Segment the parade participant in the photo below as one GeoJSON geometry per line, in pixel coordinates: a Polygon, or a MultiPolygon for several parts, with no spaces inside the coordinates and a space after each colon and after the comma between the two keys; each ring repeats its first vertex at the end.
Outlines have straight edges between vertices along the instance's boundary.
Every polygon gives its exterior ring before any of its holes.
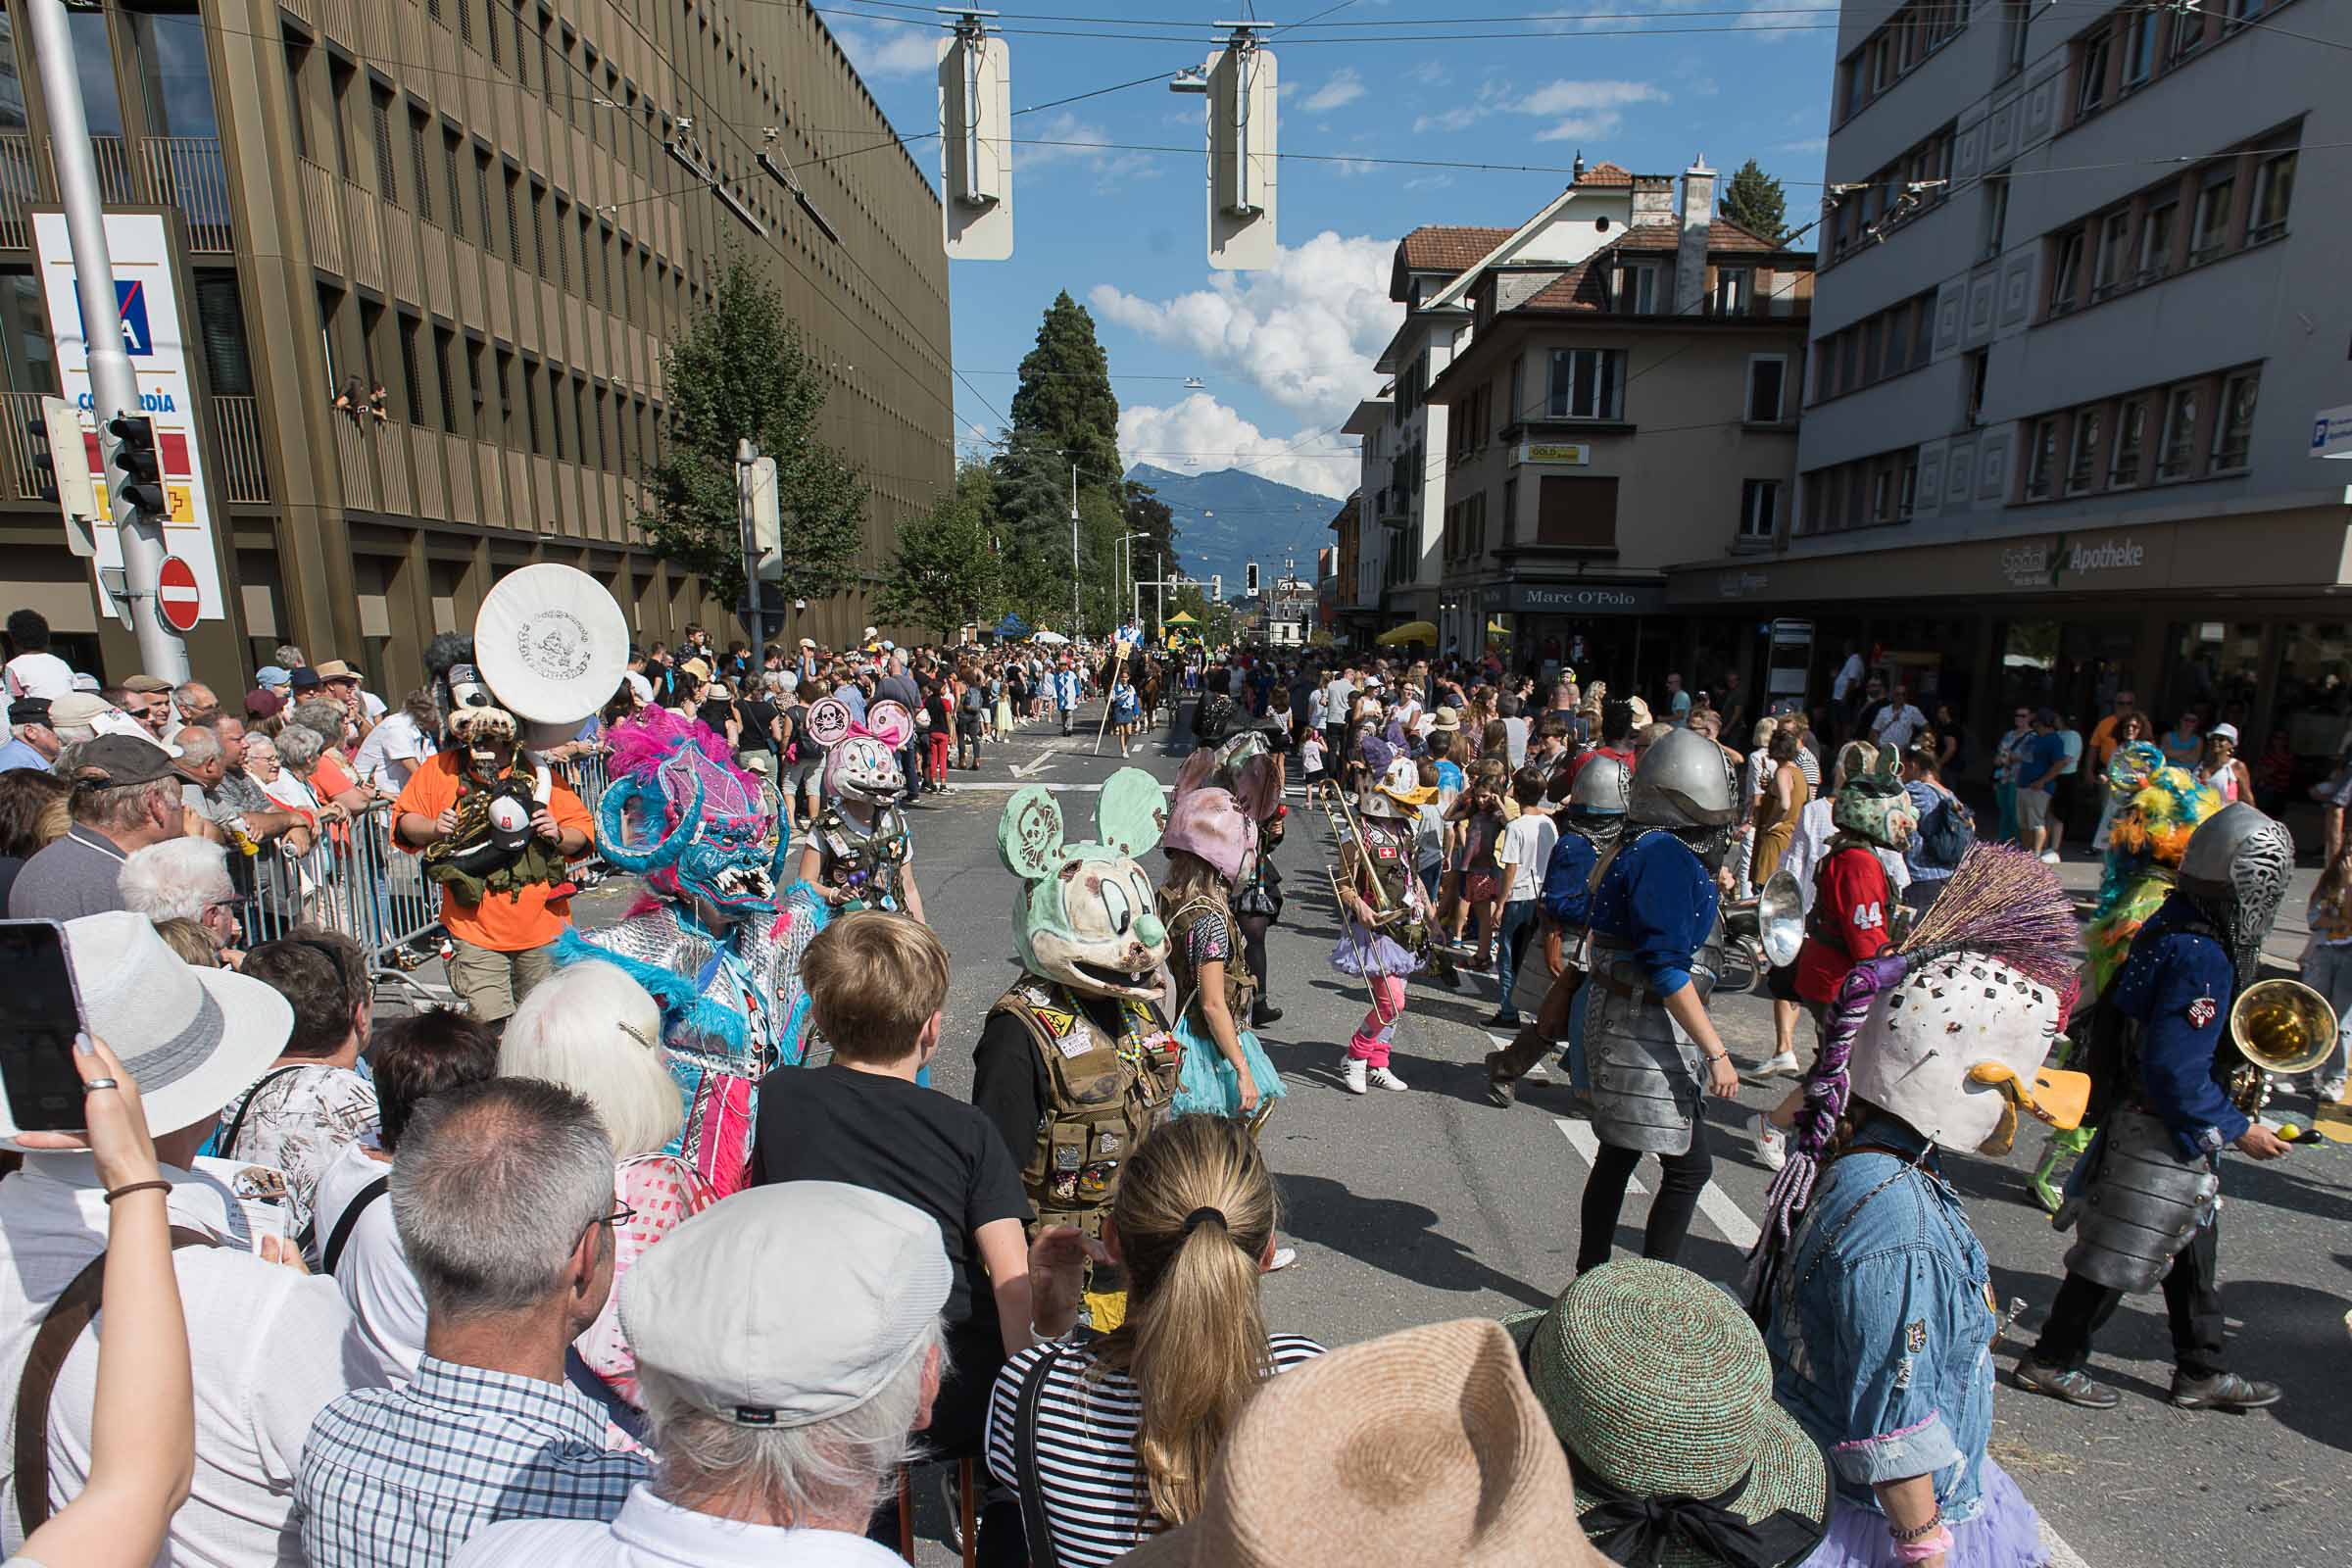
{"type": "Polygon", "coordinates": [[[1600,875],[1591,903],[1591,984],[1584,1033],[1597,1152],[1581,1203],[1580,1272],[1608,1260],[1628,1183],[1643,1154],[1656,1153],[1664,1170],[1645,1224],[1643,1256],[1675,1262],[1713,1166],[1701,1124],[1701,1087],[1727,1099],[1738,1094],[1739,1079],[1704,1006],[1721,965],[1716,869],[1726,854],[1738,808],[1726,755],[1713,742],[1686,730],[1672,730],[1648,747],[1632,780],[1627,815],[1629,830],[1600,875]]]}
{"type": "MultiPolygon", "coordinates": [[[[1168,959],[1168,932],[1155,910],[1154,885],[1136,859],[1160,841],[1160,786],[1140,768],[1113,773],[1097,799],[1095,840],[1070,841],[1053,795],[1034,784],[1014,793],[999,821],[999,856],[1019,881],[1011,921],[1020,975],[991,1008],[976,1053],[972,1102],[997,1128],[1020,1168],[1038,1230],[1065,1224],[1098,1238],[1125,1159],[1146,1132],[1164,1118],[1178,1086],[1184,1051],[1165,1017],[1159,970],[1168,959]]],[[[1121,1309],[1118,1279],[1098,1266],[1089,1299],[1098,1329],[1112,1327],[1121,1309]]]]}
{"type": "MultiPolygon", "coordinates": [[[[2105,868],[2098,898],[2084,931],[2086,998],[2104,997],[2130,952],[2133,938],[2174,890],[2177,869],[2196,827],[2222,808],[2218,794],[2187,771],[2163,764],[2161,750],[2146,741],[2128,741],[2115,750],[2105,774],[2110,798],[2123,801],[2110,821],[2105,868]]],[[[2028,1183],[2037,1201],[2052,1214],[2059,1209],[2068,1172],[2095,1135],[2094,1125],[2050,1133],[2042,1158],[2028,1183]]],[[[2070,1059],[2072,1047],[2061,1044],[2070,1059]]]]}
{"type": "Polygon", "coordinates": [[[1394,1031],[1405,1007],[1405,978],[1430,962],[1441,985],[1459,984],[1450,957],[1433,945],[1427,897],[1413,871],[1414,812],[1434,793],[1419,785],[1417,770],[1409,759],[1396,758],[1380,773],[1367,776],[1342,841],[1335,892],[1344,926],[1330,960],[1335,970],[1363,979],[1371,990],[1371,1006],[1348,1044],[1343,1063],[1344,1088],[1361,1096],[1369,1085],[1399,1092],[1408,1086],[1389,1067],[1394,1031]]]}
{"type": "Polygon", "coordinates": [[[887,701],[874,703],[861,722],[853,719],[846,705],[829,699],[810,706],[808,728],[827,750],[821,778],[825,804],[810,828],[800,859],[800,876],[831,909],[846,911],[871,908],[925,917],[912,867],[912,834],[900,800],[906,783],[898,758],[913,728],[911,716],[903,706],[887,701]]]}
{"type": "MultiPolygon", "coordinates": [[[[1875,956],[1891,941],[1891,914],[1900,908],[1879,852],[1901,854],[1919,824],[1915,806],[1895,775],[1895,754],[1851,742],[1847,751],[1868,754],[1847,767],[1832,803],[1833,832],[1813,869],[1814,896],[1792,975],[1793,999],[1822,1026],[1846,972],[1856,963],[1875,956]]],[[[1786,1158],[1786,1135],[1799,1100],[1793,1093],[1772,1111],[1758,1113],[1752,1128],[1760,1155],[1768,1167],[1778,1170],[1786,1158]]]]}
{"type": "Polygon", "coordinates": [[[1169,963],[1178,1000],[1175,1032],[1184,1049],[1183,1070],[1172,1109],[1177,1114],[1204,1112],[1261,1123],[1284,1091],[1280,1076],[1246,1024],[1256,980],[1240,955],[1231,901],[1233,890],[1251,870],[1257,855],[1257,828],[1227,790],[1203,787],[1177,796],[1162,841],[1169,865],[1154,906],[1169,938],[1169,963]]]}
{"type": "Polygon", "coordinates": [[[594,960],[615,963],[653,995],[661,1006],[662,1044],[684,1106],[684,1126],[665,1151],[681,1154],[721,1197],[745,1185],[760,1079],[773,1067],[803,1060],[806,1004],[798,979],[799,959],[826,915],[817,899],[780,897],[789,847],[780,799],[768,782],[731,764],[725,740],[707,726],[662,709],[649,709],[611,733],[610,782],[599,806],[601,844],[607,861],[642,879],[641,895],[617,923],[567,938],[561,955],[565,963],[594,960]]]}
{"type": "Polygon", "coordinates": [[[1486,1055],[1489,1099],[1506,1108],[1514,1098],[1516,1082],[1558,1041],[1567,1040],[1572,1085],[1581,1094],[1590,1091],[1590,1072],[1583,1047],[1583,989],[1586,978],[1585,939],[1593,885],[1602,860],[1619,841],[1631,787],[1631,769],[1614,757],[1602,757],[1579,771],[1557,821],[1561,832],[1548,859],[1540,896],[1548,962],[1556,944],[1558,968],[1533,1021],[1520,1029],[1508,1047],[1486,1055]]]}
{"type": "Polygon", "coordinates": [[[1255,1031],[1282,1020],[1284,1010],[1271,1004],[1266,936],[1281,914],[1284,903],[1281,874],[1273,862],[1273,855],[1287,833],[1288,807],[1279,807],[1259,830],[1259,852],[1233,895],[1232,906],[1241,933],[1244,955],[1255,982],[1249,1026],[1255,1031]]]}
{"type": "Polygon", "coordinates": [[[1775,1396],[1832,1458],[1836,1495],[1827,1538],[1808,1568],[1887,1568],[1918,1563],[1959,1568],[2038,1568],[2049,1560],[2034,1508],[1988,1452],[1994,1381],[1988,1348],[2001,1334],[1986,1256],[1940,1163],[1945,1151],[2008,1152],[2021,1110],[2062,1126],[2081,1115],[2089,1081],[2040,1066],[2074,1001],[2072,904],[2055,876],[2024,851],[1983,846],[1967,856],[1946,892],[1898,947],[1856,964],[1841,985],[1786,1168],[1769,1191],[1763,1234],[1750,1259],[1746,1297],[1774,1360],[1775,1396]]]}
{"type": "Polygon", "coordinates": [[[2183,1408],[2254,1409],[2278,1401],[2279,1387],[2227,1371],[2221,1363],[2226,1325],[2217,1290],[2220,1156],[2230,1144],[2257,1160],[2278,1157],[2289,1147],[2233,1103],[2224,1082],[2235,1055],[2221,1052],[2237,993],[2252,982],[2293,866],[2293,845],[2286,828],[2245,803],[2227,806],[2195,829],[2178,870],[2178,885],[2138,933],[2094,1023],[2090,1057],[2103,1101],[2092,1108],[2101,1131],[2073,1177],[2055,1226],[2077,1232],[2041,1339],[2015,1371],[2019,1386],[2091,1409],[2112,1408],[2120,1396],[2082,1372],[2093,1336],[2125,1296],[2163,1286],[2177,1364],[2170,1401],[2183,1408]]]}

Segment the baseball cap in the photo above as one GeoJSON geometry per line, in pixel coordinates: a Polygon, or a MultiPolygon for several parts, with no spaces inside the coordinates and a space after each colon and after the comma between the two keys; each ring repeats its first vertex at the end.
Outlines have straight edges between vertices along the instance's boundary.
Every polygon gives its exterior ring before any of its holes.
{"type": "Polygon", "coordinates": [[[7,711],[7,721],[12,726],[30,724],[46,726],[50,723],[51,700],[27,697],[16,700],[9,705],[7,711]]]}
{"type": "Polygon", "coordinates": [[[110,788],[149,783],[174,776],[168,752],[151,741],[123,735],[106,733],[85,744],[78,755],[73,782],[110,788]]]}
{"type": "Polygon", "coordinates": [[[271,718],[281,712],[289,702],[286,697],[266,687],[258,687],[244,696],[244,709],[248,716],[258,719],[271,718]]]}
{"type": "Polygon", "coordinates": [[[101,714],[116,711],[104,699],[92,693],[77,690],[51,702],[49,723],[53,726],[91,726],[101,714]]]}
{"type": "Polygon", "coordinates": [[[619,1322],[640,1367],[680,1388],[698,1406],[739,1426],[798,1428],[857,1410],[891,1382],[922,1345],[950,1296],[953,1278],[936,1220],[906,1202],[865,1189],[832,1182],[797,1182],[748,1189],[683,1222],[639,1257],[620,1286],[619,1322]],[[743,1281],[760,1277],[779,1256],[794,1259],[795,1286],[789,1290],[744,1290],[743,1281]]]}
{"type": "Polygon", "coordinates": [[[144,695],[169,694],[172,689],[172,683],[156,676],[144,673],[134,673],[122,682],[122,690],[144,695]]]}
{"type": "Polygon", "coordinates": [[[260,667],[256,673],[256,686],[267,689],[278,689],[287,687],[291,682],[289,671],[280,666],[271,664],[260,667]]]}
{"type": "Polygon", "coordinates": [[[318,690],[322,684],[322,680],[316,668],[305,666],[292,671],[289,681],[290,689],[297,693],[318,690]]]}

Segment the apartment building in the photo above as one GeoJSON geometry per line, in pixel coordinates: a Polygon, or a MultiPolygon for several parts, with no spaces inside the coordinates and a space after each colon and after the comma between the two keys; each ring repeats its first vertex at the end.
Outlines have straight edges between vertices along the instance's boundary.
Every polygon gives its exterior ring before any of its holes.
{"type": "MultiPolygon", "coordinates": [[[[641,474],[665,438],[661,350],[693,321],[733,251],[762,265],[830,382],[823,434],[866,473],[872,492],[856,592],[792,613],[784,632],[840,643],[859,630],[900,521],[952,482],[948,292],[937,199],[810,5],[764,0],[108,0],[71,13],[74,54],[111,211],[162,213],[183,315],[221,612],[190,640],[198,671],[250,670],[280,640],[352,661],[387,695],[416,683],[421,647],[437,630],[465,629],[494,577],[535,560],[573,564],[607,582],[648,644],[695,622],[732,636],[734,612],[643,546],[641,474]]],[[[8,361],[0,444],[0,603],[41,607],[86,667],[121,675],[136,666],[129,636],[97,612],[83,564],[69,557],[33,437],[40,395],[60,390],[33,220],[58,194],[26,27],[0,9],[0,326],[8,361]]]]}
{"type": "Polygon", "coordinates": [[[1782,526],[1796,473],[1795,392],[1803,363],[1813,257],[1715,216],[1716,173],[1701,160],[1684,173],[1678,210],[1675,179],[1596,165],[1516,229],[1496,235],[1430,300],[1462,315],[1447,358],[1423,390],[1445,443],[1429,466],[1440,508],[1435,561],[1440,646],[1540,673],[1564,665],[1601,670],[1613,682],[1654,689],[1696,652],[1667,602],[1666,567],[1723,554],[1782,526]]]}
{"type": "Polygon", "coordinates": [[[1669,601],[1754,628],[1765,615],[1803,615],[1815,622],[1814,700],[1850,645],[1924,695],[1950,702],[1978,735],[2006,727],[2013,707],[2050,704],[2088,721],[2126,688],[2166,724],[2186,708],[2239,725],[2251,756],[2282,736],[2299,786],[2328,771],[2352,720],[2352,617],[2345,611],[2352,470],[2311,457],[2314,414],[2352,401],[2352,295],[2340,283],[2348,219],[2331,194],[2352,130],[2341,50],[2296,36],[2329,12],[2305,0],[2211,0],[2201,8],[2026,4],[2008,0],[1853,0],[1842,8],[1802,427],[1797,505],[1781,532],[1740,561],[1698,563],[1676,574],[1669,601]]]}

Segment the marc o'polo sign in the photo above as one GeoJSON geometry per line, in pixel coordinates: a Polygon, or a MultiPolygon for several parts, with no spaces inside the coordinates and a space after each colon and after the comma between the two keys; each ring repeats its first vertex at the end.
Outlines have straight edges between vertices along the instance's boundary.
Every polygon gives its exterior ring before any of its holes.
{"type": "Polygon", "coordinates": [[[1660,583],[1544,583],[1516,582],[1509,585],[1503,608],[1518,613],[1583,615],[1603,614],[1635,614],[1659,612],[1664,608],[1664,586],[1660,583]]]}
{"type": "Polygon", "coordinates": [[[2022,542],[2002,547],[1999,566],[2005,582],[2017,589],[2057,588],[2078,580],[2090,584],[2102,577],[2142,569],[2148,564],[2145,544],[2129,534],[2071,539],[2063,534],[2047,540],[2022,542]]]}

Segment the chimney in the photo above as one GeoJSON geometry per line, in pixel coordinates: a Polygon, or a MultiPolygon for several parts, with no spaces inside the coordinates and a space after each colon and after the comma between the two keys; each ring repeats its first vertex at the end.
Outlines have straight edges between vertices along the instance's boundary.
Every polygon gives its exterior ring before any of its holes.
{"type": "Polygon", "coordinates": [[[1671,176],[1652,174],[1633,175],[1630,222],[1637,226],[1647,224],[1671,224],[1675,221],[1674,199],[1674,183],[1671,176]]]}
{"type": "Polygon", "coordinates": [[[1585,174],[1586,165],[1580,148],[1576,153],[1572,166],[1572,183],[1581,183],[1585,174]]]}
{"type": "Polygon", "coordinates": [[[1683,174],[1683,206],[1675,272],[1675,313],[1679,316],[1698,316],[1706,307],[1706,270],[1714,198],[1715,175],[1700,154],[1683,174]]]}

